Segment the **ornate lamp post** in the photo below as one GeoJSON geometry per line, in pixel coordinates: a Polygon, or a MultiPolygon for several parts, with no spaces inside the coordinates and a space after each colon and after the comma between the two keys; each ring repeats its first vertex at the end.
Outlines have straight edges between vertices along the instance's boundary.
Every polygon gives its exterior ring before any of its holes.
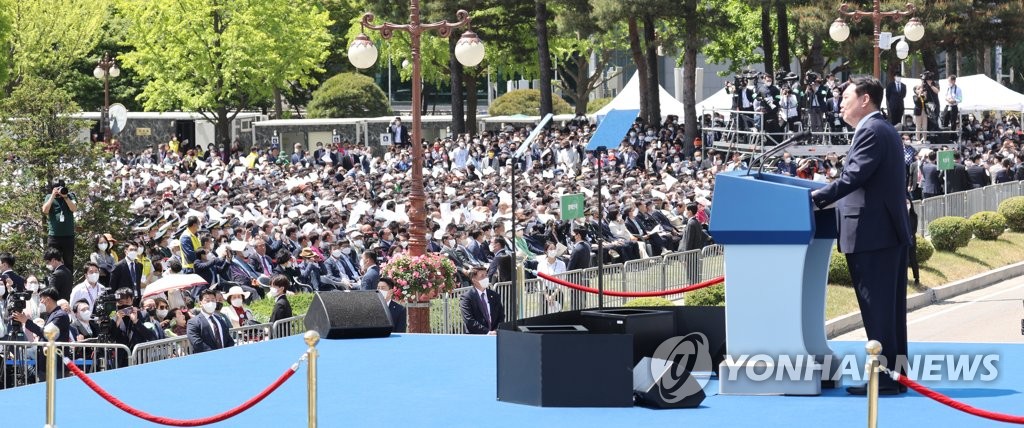
{"type": "MultiPolygon", "coordinates": [[[[897,21],[914,14],[916,10],[913,4],[907,3],[906,10],[898,10],[886,12],[881,11],[880,0],[873,0],[873,10],[869,12],[857,11],[851,11],[845,2],[839,7],[839,13],[843,16],[851,18],[855,22],[859,22],[866,17],[873,21],[873,41],[874,53],[873,74],[876,79],[880,79],[880,27],[883,20],[887,18],[897,21]]],[[[829,30],[830,37],[837,42],[843,42],[849,37],[850,29],[841,16],[833,22],[829,30]]],[[[923,25],[916,17],[910,19],[903,30],[907,40],[914,42],[923,38],[925,30],[923,25]]],[[[908,52],[909,48],[902,40],[897,46],[897,53],[908,52]]]]}
{"type": "MultiPolygon", "coordinates": [[[[456,14],[459,21],[452,23],[445,20],[434,23],[421,23],[419,0],[411,0],[409,9],[410,15],[410,24],[385,23],[381,25],[373,25],[374,17],[372,13],[364,14],[361,21],[363,27],[379,32],[387,40],[397,31],[408,32],[411,40],[412,74],[411,80],[412,92],[412,117],[411,132],[412,180],[409,199],[410,239],[408,251],[411,256],[422,256],[426,251],[428,229],[426,222],[425,202],[426,198],[423,186],[423,165],[424,151],[421,141],[421,94],[422,90],[421,61],[421,37],[425,31],[436,30],[439,36],[448,37],[454,29],[469,25],[471,20],[468,12],[460,9],[456,14]]],[[[456,59],[462,64],[469,67],[478,65],[484,58],[484,47],[482,42],[473,31],[467,29],[455,46],[456,59]]],[[[362,69],[368,68],[376,62],[378,54],[375,44],[364,34],[360,34],[349,46],[348,55],[351,63],[356,67],[362,69]]],[[[426,319],[422,319],[423,315],[411,309],[409,326],[411,332],[429,332],[429,305],[426,309],[426,319]]]]}
{"type": "Polygon", "coordinates": [[[111,142],[112,134],[110,127],[109,108],[110,103],[109,96],[109,79],[119,77],[120,71],[115,61],[110,57],[109,53],[105,53],[103,58],[99,61],[93,72],[94,77],[98,79],[102,79],[104,83],[104,103],[101,118],[101,126],[103,131],[104,141],[108,146],[111,142]]]}

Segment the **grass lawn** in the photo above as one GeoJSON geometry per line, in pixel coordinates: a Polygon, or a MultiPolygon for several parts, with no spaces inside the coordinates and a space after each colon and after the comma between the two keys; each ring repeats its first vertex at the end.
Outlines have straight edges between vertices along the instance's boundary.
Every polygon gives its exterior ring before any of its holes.
{"type": "MultiPolygon", "coordinates": [[[[935,252],[931,259],[921,265],[920,272],[921,285],[916,288],[913,284],[912,273],[908,272],[910,283],[908,287],[908,295],[921,292],[928,288],[941,286],[991,270],[1018,262],[1024,261],[1024,234],[1007,232],[994,241],[972,239],[967,247],[960,248],[955,252],[935,252]]],[[[851,287],[829,284],[826,301],[826,318],[830,319],[859,310],[854,291],[851,287]]]]}

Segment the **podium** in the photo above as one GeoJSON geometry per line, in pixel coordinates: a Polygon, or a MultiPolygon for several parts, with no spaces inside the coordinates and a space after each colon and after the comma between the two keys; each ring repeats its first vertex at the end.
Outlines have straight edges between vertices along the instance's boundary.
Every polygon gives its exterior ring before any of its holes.
{"type": "Polygon", "coordinates": [[[829,258],[837,234],[834,209],[816,210],[809,193],[825,184],[782,175],[737,170],[716,175],[710,231],[716,242],[724,246],[726,289],[726,359],[719,365],[720,393],[747,395],[820,395],[822,387],[838,387],[833,381],[839,360],[828,346],[825,331],[825,301],[829,258]]]}

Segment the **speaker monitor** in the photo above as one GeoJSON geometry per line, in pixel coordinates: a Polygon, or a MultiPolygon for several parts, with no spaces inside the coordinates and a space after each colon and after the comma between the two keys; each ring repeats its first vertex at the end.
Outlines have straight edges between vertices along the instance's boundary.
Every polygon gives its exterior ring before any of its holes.
{"type": "Polygon", "coordinates": [[[703,386],[698,379],[705,374],[696,375],[684,369],[680,369],[677,362],[645,357],[633,368],[633,386],[636,403],[642,406],[660,409],[679,408],[694,408],[699,406],[705,398],[703,386]]]}
{"type": "Polygon", "coordinates": [[[393,323],[390,314],[380,294],[375,291],[328,291],[330,292],[316,292],[305,318],[305,328],[317,331],[322,338],[330,339],[387,337],[392,333],[393,323]]]}

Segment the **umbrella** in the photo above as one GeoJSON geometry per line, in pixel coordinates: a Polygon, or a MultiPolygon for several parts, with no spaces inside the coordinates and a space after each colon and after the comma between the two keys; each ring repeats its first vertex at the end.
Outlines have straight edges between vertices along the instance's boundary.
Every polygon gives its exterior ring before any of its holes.
{"type": "Polygon", "coordinates": [[[146,297],[165,292],[175,290],[187,289],[202,284],[207,284],[207,281],[197,274],[173,274],[164,276],[146,287],[143,297],[146,297]]]}

